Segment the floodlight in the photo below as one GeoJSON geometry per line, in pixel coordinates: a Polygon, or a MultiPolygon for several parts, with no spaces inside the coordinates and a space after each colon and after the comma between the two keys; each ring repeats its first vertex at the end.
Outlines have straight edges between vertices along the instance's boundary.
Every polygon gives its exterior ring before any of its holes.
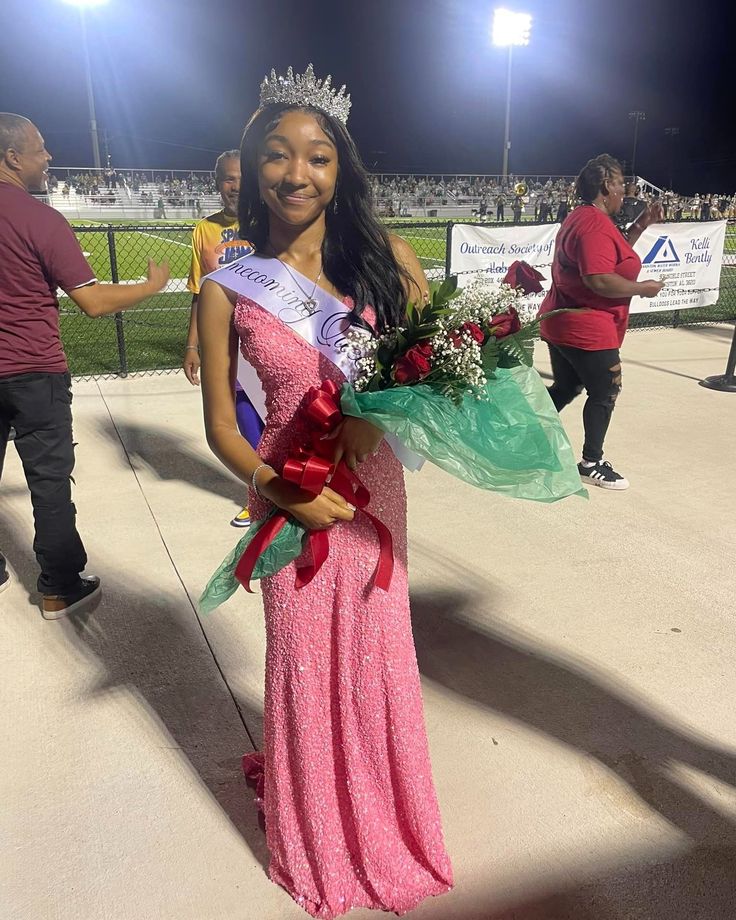
{"type": "Polygon", "coordinates": [[[528,45],[530,36],[532,18],[529,14],[516,12],[503,8],[495,8],[492,26],[492,41],[495,46],[508,48],[508,60],[505,127],[503,154],[503,174],[504,184],[508,177],[508,169],[509,151],[511,146],[510,135],[512,57],[513,47],[528,45]]]}
{"type": "Polygon", "coordinates": [[[101,165],[95,108],[92,80],[92,75],[87,37],[86,10],[105,5],[109,0],[62,0],[68,5],[77,7],[79,14],[82,42],[81,42],[84,61],[90,123],[90,133],[92,144],[93,159],[95,168],[100,169],[101,165]]]}
{"type": "Polygon", "coordinates": [[[505,8],[498,8],[494,10],[492,29],[492,41],[494,45],[502,47],[523,46],[528,44],[531,30],[532,18],[529,14],[514,12],[505,8]]]}

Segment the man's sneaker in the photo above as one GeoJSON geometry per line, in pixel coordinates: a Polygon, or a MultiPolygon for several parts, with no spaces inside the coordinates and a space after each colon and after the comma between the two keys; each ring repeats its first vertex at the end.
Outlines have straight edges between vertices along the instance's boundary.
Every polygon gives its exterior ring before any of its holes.
{"type": "Polygon", "coordinates": [[[248,528],[251,524],[251,520],[248,507],[244,507],[240,513],[231,520],[231,526],[241,528],[248,528]]]}
{"type": "Polygon", "coordinates": [[[48,620],[58,619],[80,610],[89,606],[96,606],[101,592],[100,578],[94,576],[82,576],[80,580],[78,587],[72,591],[63,595],[54,595],[44,594],[42,600],[42,616],[48,620]]]}
{"type": "Polygon", "coordinates": [[[7,570],[0,575],[0,594],[9,587],[10,581],[10,575],[7,570]]]}
{"type": "Polygon", "coordinates": [[[579,473],[582,479],[589,482],[592,485],[611,490],[625,490],[629,488],[629,483],[627,479],[616,472],[609,461],[600,461],[591,466],[586,466],[582,462],[578,464],[579,473]]]}

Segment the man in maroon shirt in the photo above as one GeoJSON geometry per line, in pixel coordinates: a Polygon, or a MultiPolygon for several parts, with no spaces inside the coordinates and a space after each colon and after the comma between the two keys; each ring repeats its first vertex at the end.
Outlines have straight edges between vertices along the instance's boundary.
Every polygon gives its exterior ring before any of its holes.
{"type": "MultiPolygon", "coordinates": [[[[76,510],[71,498],[71,475],[74,464],[71,405],[71,380],[60,338],[57,289],[62,288],[87,316],[97,317],[129,308],[164,288],[169,276],[168,265],[149,261],[146,281],[134,285],[98,284],[72,230],[61,214],[31,196],[30,191],[45,191],[51,157],[37,128],[26,117],[0,112],[0,476],[11,426],[16,430],[15,445],[22,462],[33,505],[35,525],[34,549],[41,571],[38,581],[44,618],[53,619],[63,616],[89,602],[100,590],[100,578],[80,575],[88,560],[75,524],[76,510]]],[[[7,585],[9,577],[4,556],[0,552],[0,590],[7,585]]]]}

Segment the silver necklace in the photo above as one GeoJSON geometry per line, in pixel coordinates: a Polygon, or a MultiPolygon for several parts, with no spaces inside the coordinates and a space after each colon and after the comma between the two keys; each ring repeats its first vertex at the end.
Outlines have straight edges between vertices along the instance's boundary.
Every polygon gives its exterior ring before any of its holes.
{"type": "Polygon", "coordinates": [[[318,274],[314,282],[311,294],[306,292],[292,271],[290,267],[285,261],[278,257],[272,244],[269,239],[268,245],[273,255],[287,271],[305,298],[303,302],[307,310],[313,310],[319,305],[314,295],[316,291],[317,285],[323,273],[323,267],[321,266],[318,274]]]}

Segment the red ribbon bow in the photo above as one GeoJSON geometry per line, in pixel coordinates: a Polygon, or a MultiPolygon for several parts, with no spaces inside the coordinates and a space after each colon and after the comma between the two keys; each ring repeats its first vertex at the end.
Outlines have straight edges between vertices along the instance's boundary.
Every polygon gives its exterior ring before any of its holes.
{"type": "MultiPolygon", "coordinates": [[[[308,423],[310,430],[308,443],[291,450],[282,470],[282,477],[313,495],[319,495],[328,482],[330,487],[369,519],[375,528],[379,541],[379,556],[374,573],[374,584],[383,590],[388,590],[392,578],[394,562],[392,538],[389,529],[366,509],[370,499],[370,492],[342,460],[336,467],[330,459],[334,453],[333,440],[324,440],[324,435],[333,431],[344,419],[339,403],[340,388],[332,381],[324,380],[320,387],[311,387],[306,396],[300,412],[308,423]]],[[[258,558],[274,540],[288,519],[282,511],[268,519],[248,545],[235,570],[235,578],[251,593],[250,580],[258,558]]],[[[301,588],[313,579],[329,555],[329,530],[309,531],[308,538],[313,562],[296,569],[296,588],[301,588]]]]}

